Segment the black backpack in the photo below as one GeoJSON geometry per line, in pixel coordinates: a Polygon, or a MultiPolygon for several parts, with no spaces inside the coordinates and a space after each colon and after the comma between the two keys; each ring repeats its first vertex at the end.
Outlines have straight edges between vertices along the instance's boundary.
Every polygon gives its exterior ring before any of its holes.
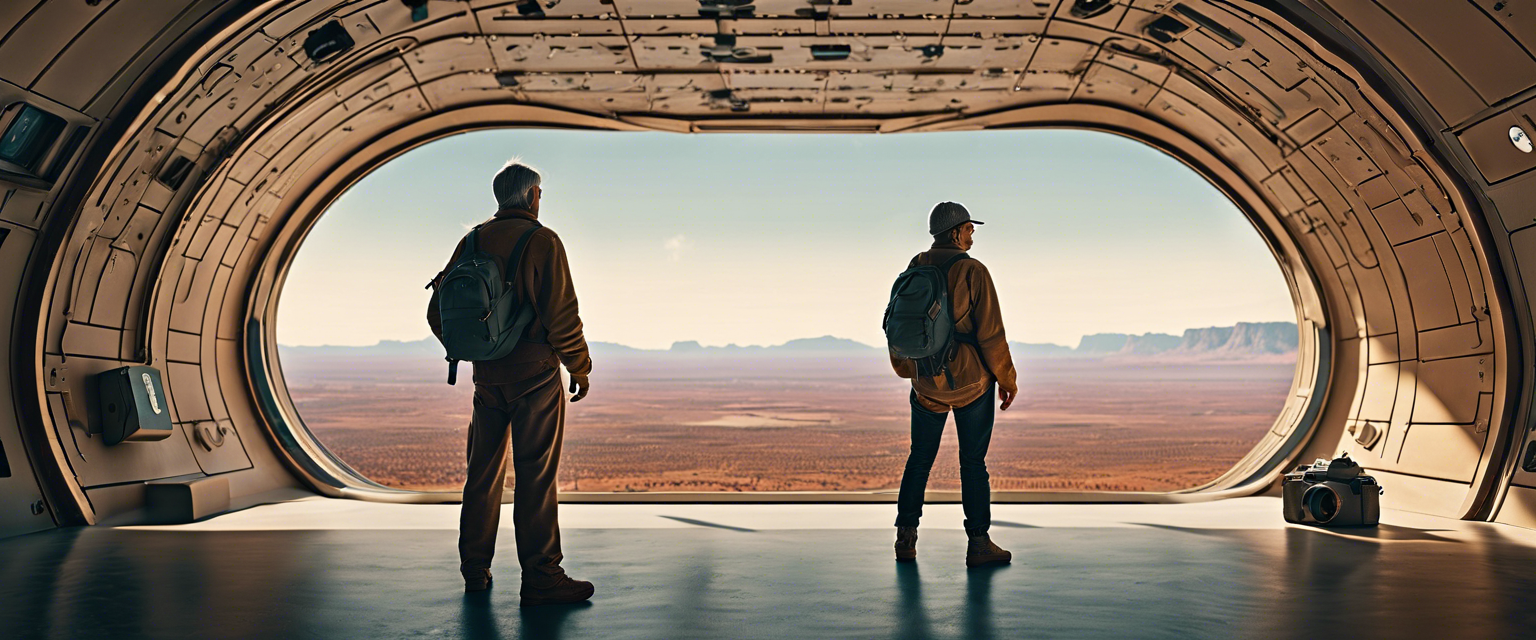
{"type": "Polygon", "coordinates": [[[970,334],[959,334],[956,330],[948,288],[948,274],[951,267],[960,260],[968,258],[967,253],[959,253],[939,265],[922,265],[910,267],[898,276],[893,287],[882,325],[887,337],[889,351],[893,356],[913,361],[919,377],[945,376],[951,389],[957,388],[948,366],[958,350],[957,341],[976,342],[970,334]]]}
{"type": "Polygon", "coordinates": [[[487,361],[502,358],[511,352],[534,317],[534,308],[525,301],[518,302],[513,294],[515,278],[525,248],[533,233],[542,227],[537,221],[519,237],[512,254],[506,263],[506,278],[493,256],[480,250],[478,243],[479,225],[465,237],[463,254],[434,282],[437,286],[434,296],[441,318],[441,342],[445,349],[449,366],[448,384],[455,384],[458,361],[487,361]]]}

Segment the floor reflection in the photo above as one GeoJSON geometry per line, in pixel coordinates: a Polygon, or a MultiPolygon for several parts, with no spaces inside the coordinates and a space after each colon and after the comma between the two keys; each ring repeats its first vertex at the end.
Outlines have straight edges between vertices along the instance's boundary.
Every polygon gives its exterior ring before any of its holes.
{"type": "MultiPolygon", "coordinates": [[[[967,580],[965,616],[965,637],[977,640],[991,640],[996,636],[991,592],[993,580],[999,573],[1008,571],[1012,565],[995,565],[968,569],[966,574],[967,580]]],[[[1007,637],[1011,637],[1020,630],[1011,628],[1007,637]]]]}
{"type": "MultiPolygon", "coordinates": [[[[1218,529],[1161,525],[1100,528],[1006,528],[993,531],[1000,544],[1016,552],[1014,565],[968,571],[963,565],[964,533],[947,530],[924,531],[917,564],[893,563],[887,530],[761,530],[750,535],[717,528],[567,531],[564,537],[570,573],[597,584],[591,605],[518,608],[516,579],[479,594],[464,594],[456,566],[453,530],[222,531],[71,529],[0,541],[0,635],[8,638],[273,637],[377,638],[415,636],[486,639],[669,638],[830,638],[975,639],[1051,637],[1519,637],[1536,624],[1536,550],[1497,526],[1469,524],[1443,529],[1385,526],[1377,530],[1327,531],[1312,528],[1218,529]]],[[[509,545],[497,557],[514,557],[509,545]]]]}
{"type": "Polygon", "coordinates": [[[487,590],[473,593],[466,593],[463,598],[461,621],[462,637],[469,640],[501,640],[502,636],[491,599],[491,592],[487,590]]]}
{"type": "Polygon", "coordinates": [[[896,637],[902,640],[926,640],[934,636],[927,615],[926,606],[922,598],[922,587],[918,564],[910,562],[899,562],[895,566],[899,597],[894,617],[897,621],[897,632],[896,637]]]}
{"type": "Polygon", "coordinates": [[[564,639],[568,620],[578,613],[591,608],[593,602],[585,602],[562,605],[545,605],[518,609],[520,638],[558,640],[564,639]]]}

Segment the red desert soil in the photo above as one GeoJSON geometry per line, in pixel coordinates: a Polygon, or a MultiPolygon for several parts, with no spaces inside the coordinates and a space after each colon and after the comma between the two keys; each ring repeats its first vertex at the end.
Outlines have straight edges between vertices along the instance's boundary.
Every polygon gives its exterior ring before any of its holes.
{"type": "MultiPolygon", "coordinates": [[[[882,355],[804,356],[794,358],[617,356],[598,359],[591,397],[569,407],[559,482],[562,491],[818,491],[894,489],[898,484],[909,444],[907,382],[892,375],[882,355]]],[[[1217,477],[1250,450],[1279,414],[1291,384],[1292,364],[1190,364],[1078,359],[1020,360],[1021,394],[1009,412],[999,412],[987,461],[994,489],[1163,491],[1191,487],[1217,477]]],[[[283,362],[287,384],[306,425],[325,445],[363,475],[388,486],[421,490],[457,490],[464,479],[464,451],[472,388],[466,381],[452,387],[443,384],[444,362],[433,358],[289,356],[283,362]]],[[[934,489],[958,489],[958,465],[951,421],[929,485],[934,489]]]]}

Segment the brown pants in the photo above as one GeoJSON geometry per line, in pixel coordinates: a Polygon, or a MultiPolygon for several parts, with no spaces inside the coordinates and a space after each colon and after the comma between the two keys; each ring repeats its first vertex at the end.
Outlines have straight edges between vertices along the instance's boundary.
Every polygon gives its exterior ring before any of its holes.
{"type": "Polygon", "coordinates": [[[462,502],[459,545],[462,571],[490,568],[497,538],[507,463],[507,448],[510,440],[514,478],[513,520],[517,552],[524,580],[543,585],[563,573],[557,510],[557,470],[562,440],[565,396],[557,370],[525,381],[509,384],[476,384],[468,442],[468,474],[462,502]]]}

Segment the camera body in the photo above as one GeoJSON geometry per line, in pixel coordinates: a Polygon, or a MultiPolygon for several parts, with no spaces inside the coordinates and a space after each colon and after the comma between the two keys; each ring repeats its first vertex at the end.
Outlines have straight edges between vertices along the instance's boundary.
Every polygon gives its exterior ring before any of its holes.
{"type": "Polygon", "coordinates": [[[1331,461],[1319,459],[1310,465],[1299,466],[1292,472],[1285,474],[1282,486],[1282,500],[1285,520],[1292,523],[1325,526],[1375,526],[1379,523],[1381,487],[1373,477],[1363,474],[1360,466],[1345,454],[1331,461]]]}

